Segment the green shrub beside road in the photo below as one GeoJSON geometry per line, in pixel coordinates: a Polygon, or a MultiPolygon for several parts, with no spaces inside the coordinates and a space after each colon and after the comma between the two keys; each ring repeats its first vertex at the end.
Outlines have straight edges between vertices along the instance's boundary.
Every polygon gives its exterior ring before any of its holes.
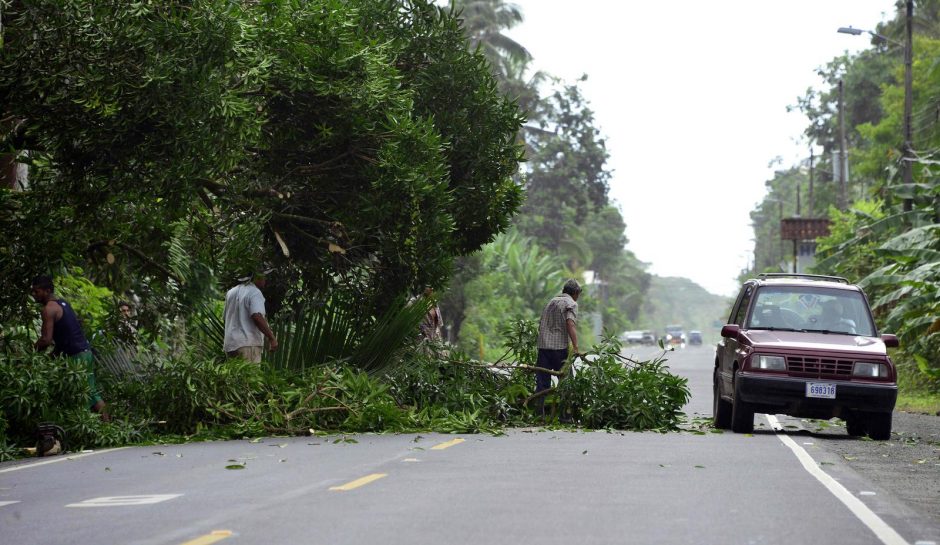
{"type": "MultiPolygon", "coordinates": [[[[175,356],[141,358],[151,362],[126,376],[98,375],[114,421],[104,424],[86,407],[87,387],[83,368],[71,362],[25,352],[0,354],[0,457],[10,457],[14,447],[32,446],[37,423],[52,420],[66,429],[71,449],[121,445],[130,443],[330,432],[396,432],[429,430],[447,433],[495,432],[504,427],[554,423],[558,414],[585,428],[674,429],[681,423],[681,409],[690,394],[685,379],[669,373],[663,359],[624,366],[619,359],[620,344],[610,338],[600,346],[594,361],[587,363],[572,377],[565,378],[546,397],[549,417],[541,417],[528,405],[534,384],[530,360],[490,364],[447,352],[443,347],[422,346],[405,353],[396,368],[380,378],[341,364],[320,364],[301,371],[274,370],[237,360],[198,357],[198,351],[175,356]]],[[[525,348],[531,328],[524,322],[511,339],[525,356],[534,356],[525,348]]]]}

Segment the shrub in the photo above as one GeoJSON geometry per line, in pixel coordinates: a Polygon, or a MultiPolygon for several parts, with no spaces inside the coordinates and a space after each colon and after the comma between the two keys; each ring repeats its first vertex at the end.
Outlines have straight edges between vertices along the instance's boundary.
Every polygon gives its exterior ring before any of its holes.
{"type": "Polygon", "coordinates": [[[611,353],[603,353],[574,376],[561,381],[558,390],[558,404],[563,413],[587,428],[647,429],[672,430],[678,427],[684,415],[682,408],[690,396],[686,378],[670,374],[663,358],[626,366],[611,353]]]}
{"type": "Polygon", "coordinates": [[[54,358],[41,354],[6,352],[0,355],[0,458],[11,456],[16,447],[32,446],[35,441],[38,424],[46,421],[58,423],[67,433],[69,447],[75,449],[118,445],[138,440],[140,436],[137,430],[125,423],[106,423],[88,409],[89,390],[84,365],[66,358],[54,358]]]}

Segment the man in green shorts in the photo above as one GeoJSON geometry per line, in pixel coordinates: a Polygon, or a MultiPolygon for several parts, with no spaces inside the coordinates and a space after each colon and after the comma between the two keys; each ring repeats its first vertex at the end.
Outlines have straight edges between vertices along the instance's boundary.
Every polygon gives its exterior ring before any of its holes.
{"type": "Polygon", "coordinates": [[[83,333],[77,318],[71,306],[64,300],[55,298],[52,278],[48,276],[39,276],[33,280],[31,290],[34,300],[42,306],[41,314],[42,322],[40,337],[35,344],[36,351],[43,352],[48,346],[54,346],[52,355],[68,357],[73,360],[82,362],[86,370],[90,390],[89,407],[101,415],[102,420],[109,421],[110,417],[106,410],[106,405],[98,390],[94,370],[94,361],[90,344],[83,333]]]}

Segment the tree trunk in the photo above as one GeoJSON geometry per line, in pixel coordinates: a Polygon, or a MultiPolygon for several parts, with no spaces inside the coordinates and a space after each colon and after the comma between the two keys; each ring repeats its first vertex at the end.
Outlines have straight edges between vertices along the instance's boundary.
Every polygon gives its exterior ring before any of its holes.
{"type": "Polygon", "coordinates": [[[14,154],[0,154],[0,187],[11,189],[16,189],[17,183],[17,165],[14,154]]]}

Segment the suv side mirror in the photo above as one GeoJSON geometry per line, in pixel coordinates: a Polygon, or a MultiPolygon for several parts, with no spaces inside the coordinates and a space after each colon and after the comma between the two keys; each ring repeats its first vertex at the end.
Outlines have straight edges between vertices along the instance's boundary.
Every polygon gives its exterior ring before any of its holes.
{"type": "Polygon", "coordinates": [[[736,324],[727,324],[723,326],[720,333],[723,338],[737,339],[740,330],[740,326],[736,324]]]}
{"type": "Polygon", "coordinates": [[[881,338],[887,348],[894,348],[899,347],[899,341],[896,335],[892,334],[882,334],[881,338]]]}

